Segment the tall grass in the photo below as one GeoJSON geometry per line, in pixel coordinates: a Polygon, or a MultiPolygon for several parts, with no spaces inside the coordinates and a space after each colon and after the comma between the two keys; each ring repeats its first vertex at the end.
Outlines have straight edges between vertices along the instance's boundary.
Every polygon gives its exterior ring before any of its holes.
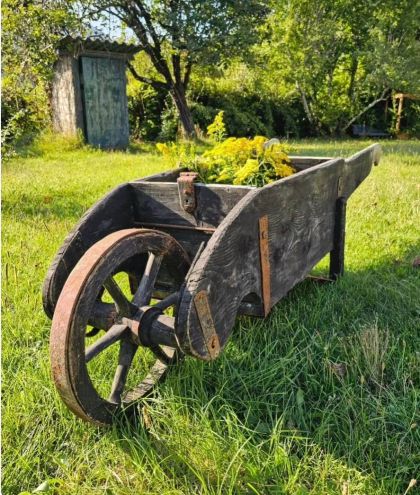
{"type": "MultiPolygon", "coordinates": [[[[49,493],[70,494],[339,494],[343,495],[415,493],[414,481],[420,476],[419,392],[420,364],[420,276],[412,261],[420,255],[419,206],[420,143],[384,141],[384,159],[352,197],[348,206],[346,275],[336,284],[320,286],[306,280],[275,307],[267,319],[238,318],[234,334],[220,358],[210,365],[188,358],[146,402],[135,425],[124,421],[109,429],[96,429],[79,421],[63,406],[51,382],[48,355],[49,321],[42,312],[40,288],[48,266],[64,237],[87,208],[117,183],[165,169],[165,162],[148,147],[125,153],[106,153],[79,145],[47,140],[3,166],[3,402],[3,494],[14,494],[39,488],[49,493]]],[[[326,155],[348,155],[370,143],[358,141],[306,141],[293,143],[299,154],[326,155]]],[[[323,273],[327,265],[324,259],[314,272],[323,273]]]]}

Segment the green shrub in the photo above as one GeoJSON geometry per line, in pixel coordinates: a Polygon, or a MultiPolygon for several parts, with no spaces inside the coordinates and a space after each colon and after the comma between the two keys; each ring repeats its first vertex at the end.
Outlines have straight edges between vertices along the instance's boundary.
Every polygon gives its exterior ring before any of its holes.
{"type": "Polygon", "coordinates": [[[130,131],[132,138],[144,140],[148,141],[157,139],[161,131],[162,121],[162,113],[165,103],[166,94],[162,91],[158,91],[147,85],[141,84],[136,81],[134,83],[130,81],[127,87],[127,91],[130,131]]]}
{"type": "Polygon", "coordinates": [[[2,126],[1,137],[1,149],[3,158],[9,158],[15,155],[17,147],[27,144],[31,141],[33,137],[50,123],[50,115],[48,98],[45,86],[41,85],[34,87],[32,85],[23,83],[21,86],[16,86],[14,78],[10,78],[6,76],[2,82],[2,109],[1,122],[2,126]]]}
{"type": "Polygon", "coordinates": [[[161,115],[161,129],[158,138],[160,140],[167,141],[171,141],[176,139],[178,133],[179,125],[179,118],[177,110],[171,98],[168,96],[165,100],[165,105],[161,115]]]}

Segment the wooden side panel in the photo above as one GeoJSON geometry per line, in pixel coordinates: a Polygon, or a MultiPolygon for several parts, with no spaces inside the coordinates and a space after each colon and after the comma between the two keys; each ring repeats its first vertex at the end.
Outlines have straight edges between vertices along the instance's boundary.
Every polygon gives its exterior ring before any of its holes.
{"type": "Polygon", "coordinates": [[[355,154],[348,159],[346,159],[342,178],[342,187],[339,196],[348,198],[359,185],[369,174],[373,165],[378,165],[381,157],[382,151],[380,145],[374,144],[355,154]]]}
{"type": "Polygon", "coordinates": [[[324,163],[328,161],[334,159],[330,157],[318,157],[298,156],[289,156],[293,167],[299,171],[312,167],[321,163],[324,163]]]}
{"type": "Polygon", "coordinates": [[[241,301],[251,292],[262,297],[263,291],[260,260],[259,229],[260,219],[267,216],[269,241],[268,246],[271,275],[271,306],[279,301],[293,286],[304,278],[316,263],[332,249],[338,182],[344,166],[344,160],[338,159],[319,165],[250,193],[237,205],[212,237],[191,272],[182,299],[178,318],[177,333],[185,352],[203,359],[210,359],[198,322],[193,300],[198,291],[206,290],[208,301],[221,347],[225,345],[230,334],[241,301]]]}
{"type": "MultiPolygon", "coordinates": [[[[177,323],[178,338],[185,352],[205,360],[211,359],[201,333],[193,300],[198,292],[205,290],[208,297],[208,303],[221,348],[225,345],[230,334],[238,310],[247,311],[242,301],[250,294],[257,295],[263,300],[263,282],[259,260],[261,255],[260,238],[260,223],[268,223],[270,279],[270,304],[274,305],[297,283],[305,278],[315,264],[334,248],[343,251],[343,242],[334,244],[334,237],[338,230],[344,231],[343,226],[337,225],[337,204],[345,203],[346,199],[370,172],[373,163],[378,164],[381,147],[373,145],[345,161],[341,159],[330,160],[307,168],[298,173],[257,190],[252,191],[236,205],[211,238],[202,254],[191,270],[181,300],[177,323]]],[[[338,215],[343,222],[344,215],[338,215]]]]}
{"type": "Polygon", "coordinates": [[[132,182],[145,182],[143,181],[152,182],[176,182],[181,172],[187,171],[188,169],[184,167],[179,168],[171,169],[161,173],[150,175],[132,182]]]}
{"type": "Polygon", "coordinates": [[[97,147],[112,149],[123,149],[127,147],[129,138],[128,115],[126,92],[126,78],[125,73],[126,65],[124,59],[86,57],[82,56],[81,62],[83,85],[83,97],[86,127],[85,131],[87,142],[97,147]]]}
{"type": "Polygon", "coordinates": [[[197,208],[192,214],[185,212],[180,203],[177,184],[170,182],[165,183],[145,182],[140,181],[129,183],[135,192],[135,202],[136,222],[143,222],[163,224],[174,224],[186,226],[217,227],[238,202],[253,189],[251,187],[195,184],[194,188],[196,196],[197,208]]]}
{"type": "Polygon", "coordinates": [[[213,233],[199,230],[186,230],[167,225],[161,224],[154,226],[140,222],[135,222],[134,227],[142,228],[155,229],[167,233],[176,239],[182,246],[188,254],[190,259],[193,260],[202,243],[207,244],[207,243],[213,233]]]}
{"type": "Polygon", "coordinates": [[[54,259],[48,271],[43,288],[43,303],[46,314],[51,318],[54,312],[55,306],[64,284],[68,276],[82,255],[95,243],[107,235],[118,230],[133,227],[133,203],[131,193],[131,189],[126,183],[113,190],[85,213],[79,222],[69,234],[54,259]]]}

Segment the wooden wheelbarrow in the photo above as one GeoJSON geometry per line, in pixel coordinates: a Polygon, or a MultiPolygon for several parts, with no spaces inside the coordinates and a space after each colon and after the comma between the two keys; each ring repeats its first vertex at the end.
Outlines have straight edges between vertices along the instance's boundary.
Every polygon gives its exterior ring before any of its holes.
{"type": "Polygon", "coordinates": [[[122,184],[113,190],[91,208],[67,237],[49,269],[44,285],[43,298],[45,312],[52,319],[51,342],[51,361],[54,381],[63,400],[72,411],[83,419],[98,424],[111,424],[116,412],[129,407],[148,394],[169,368],[185,354],[204,360],[215,359],[227,343],[237,315],[266,316],[274,305],[310,273],[311,269],[330,252],[330,278],[335,279],[344,272],[345,219],[347,199],[380,160],[380,146],[373,145],[349,158],[290,157],[298,173],[260,188],[196,183],[194,173],[179,169],[122,184]]]}

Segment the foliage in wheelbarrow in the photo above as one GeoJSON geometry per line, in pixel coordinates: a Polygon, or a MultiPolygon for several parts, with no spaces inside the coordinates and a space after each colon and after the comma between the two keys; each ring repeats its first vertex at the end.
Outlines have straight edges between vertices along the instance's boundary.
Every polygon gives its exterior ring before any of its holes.
{"type": "Polygon", "coordinates": [[[168,144],[158,143],[157,148],[160,152],[169,157],[178,166],[187,168],[198,173],[200,181],[204,183],[216,183],[254,186],[261,187],[280,178],[289,176],[297,171],[292,167],[288,153],[290,149],[287,145],[276,140],[272,142],[263,136],[256,136],[252,139],[231,137],[215,144],[201,155],[197,154],[193,145],[177,144],[168,144]]]}

